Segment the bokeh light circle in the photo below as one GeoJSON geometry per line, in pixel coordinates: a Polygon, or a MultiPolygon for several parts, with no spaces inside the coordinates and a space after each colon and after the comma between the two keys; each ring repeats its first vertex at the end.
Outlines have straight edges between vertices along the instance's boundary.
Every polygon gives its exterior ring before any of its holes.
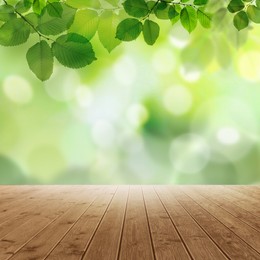
{"type": "Polygon", "coordinates": [[[13,102],[19,104],[25,104],[31,101],[31,100],[33,96],[32,88],[29,82],[25,79],[24,78],[17,75],[10,75],[4,79],[3,85],[3,89],[6,96],[13,102]]]}
{"type": "Polygon", "coordinates": [[[246,103],[239,99],[233,98],[215,98],[201,106],[197,111],[192,121],[191,128],[192,126],[192,131],[204,136],[211,147],[213,152],[212,159],[213,160],[221,162],[228,161],[235,161],[240,159],[248,153],[254,142],[251,136],[257,136],[257,121],[253,111],[246,103]]]}
{"type": "Polygon", "coordinates": [[[188,112],[191,108],[193,102],[191,93],[186,87],[180,86],[174,86],[172,87],[166,88],[166,89],[163,94],[163,103],[166,109],[173,114],[179,116],[184,114],[188,112]]]}
{"type": "Polygon", "coordinates": [[[170,147],[170,158],[174,169],[178,172],[188,173],[192,174],[200,172],[207,164],[210,158],[210,149],[205,139],[198,135],[191,133],[185,134],[178,137],[173,140],[170,147]]]}

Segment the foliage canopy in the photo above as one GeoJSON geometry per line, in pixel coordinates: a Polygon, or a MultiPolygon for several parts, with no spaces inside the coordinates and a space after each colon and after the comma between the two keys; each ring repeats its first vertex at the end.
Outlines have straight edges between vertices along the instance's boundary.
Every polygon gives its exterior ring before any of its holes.
{"type": "Polygon", "coordinates": [[[239,32],[248,27],[250,23],[260,23],[260,0],[232,0],[227,2],[223,1],[223,6],[213,14],[208,11],[209,0],[153,0],[149,1],[143,0],[70,0],[63,1],[59,0],[4,0],[0,6],[0,44],[4,46],[15,46],[25,43],[32,34],[38,34],[39,40],[28,51],[26,56],[29,67],[38,78],[43,81],[49,79],[53,71],[53,62],[55,57],[63,66],[71,68],[80,68],[90,64],[96,59],[91,40],[97,32],[101,44],[110,52],[123,41],[132,41],[136,39],[142,34],[145,42],[149,45],[153,45],[159,37],[160,29],[159,20],[169,20],[173,26],[178,21],[190,34],[199,24],[207,30],[211,27],[213,19],[220,22],[227,12],[233,14],[233,24],[239,32]]]}

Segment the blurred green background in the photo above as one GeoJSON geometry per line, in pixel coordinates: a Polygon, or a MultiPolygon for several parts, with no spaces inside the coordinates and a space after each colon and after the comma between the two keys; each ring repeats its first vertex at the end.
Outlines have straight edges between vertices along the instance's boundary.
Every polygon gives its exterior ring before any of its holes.
{"type": "Polygon", "coordinates": [[[25,45],[13,48],[0,47],[0,184],[208,184],[251,184],[260,182],[260,147],[259,138],[260,116],[260,36],[260,28],[256,27],[239,33],[231,26],[206,31],[199,27],[190,35],[177,24],[173,28],[167,23],[161,22],[161,38],[153,47],[146,46],[142,38],[130,43],[122,43],[110,55],[103,49],[96,36],[93,41],[98,60],[91,65],[78,71],[67,69],[57,64],[52,78],[44,83],[37,80],[26,64],[25,53],[35,40],[33,39],[25,45]]]}

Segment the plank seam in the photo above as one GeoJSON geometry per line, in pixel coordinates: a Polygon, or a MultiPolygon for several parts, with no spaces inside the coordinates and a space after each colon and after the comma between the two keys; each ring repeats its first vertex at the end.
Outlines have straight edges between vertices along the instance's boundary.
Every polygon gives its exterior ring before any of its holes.
{"type": "MultiPolygon", "coordinates": [[[[230,214],[234,217],[248,226],[258,232],[260,231],[258,230],[254,227],[249,224],[242,219],[241,219],[238,217],[237,217],[231,212],[229,210],[218,204],[213,200],[209,198],[208,198],[199,191],[196,190],[196,192],[197,192],[203,197],[211,202],[217,206],[221,208],[225,211],[230,214]]],[[[251,214],[254,216],[256,215],[251,214]]],[[[249,211],[248,213],[250,214],[249,211]]]]}
{"type": "Polygon", "coordinates": [[[128,205],[129,195],[130,188],[128,186],[128,193],[127,197],[125,210],[124,212],[124,216],[123,220],[122,227],[120,234],[120,238],[118,250],[117,257],[118,260],[120,256],[122,242],[124,229],[125,225],[126,214],[128,205]]]}
{"type": "Polygon", "coordinates": [[[180,205],[187,213],[197,224],[205,233],[209,238],[217,247],[227,258],[228,259],[232,260],[231,259],[221,248],[213,239],[208,233],[199,223],[189,212],[182,204],[177,198],[176,199],[179,203],[180,205]]]}
{"type": "Polygon", "coordinates": [[[177,228],[174,223],[174,222],[171,217],[169,213],[161,199],[154,186],[153,187],[153,188],[162,205],[171,221],[173,226],[180,238],[187,252],[191,259],[195,259],[194,258],[188,248],[184,241],[182,236],[177,228]]]}
{"type": "Polygon", "coordinates": [[[116,190],[108,204],[104,212],[104,213],[101,218],[97,226],[96,227],[96,228],[91,237],[89,240],[89,242],[86,246],[84,250],[84,252],[81,257],[81,260],[83,260],[83,259],[85,256],[89,247],[92,242],[95,235],[103,220],[106,214],[108,209],[111,204],[112,201],[114,197],[117,192],[118,188],[118,185],[116,189],[116,190]]]}
{"type": "Polygon", "coordinates": [[[47,258],[53,251],[63,239],[69,232],[77,223],[82,216],[83,216],[93,203],[97,200],[98,196],[98,194],[97,194],[89,205],[86,209],[77,219],[73,224],[65,233],[61,238],[53,247],[47,254],[43,259],[43,260],[47,259],[47,258]]]}
{"type": "Polygon", "coordinates": [[[152,237],[151,231],[150,224],[148,216],[147,208],[146,203],[144,198],[143,187],[141,186],[143,200],[145,212],[147,220],[148,229],[151,243],[153,255],[155,260],[156,258],[157,260],[155,252],[154,243],[152,237]]]}
{"type": "Polygon", "coordinates": [[[207,210],[199,204],[192,198],[186,193],[183,191],[186,195],[187,196],[191,198],[191,200],[192,200],[198,205],[214,218],[223,225],[231,232],[239,239],[249,246],[250,248],[258,254],[260,255],[260,253],[256,250],[242,238],[239,236],[221,221],[218,219],[207,210]]]}

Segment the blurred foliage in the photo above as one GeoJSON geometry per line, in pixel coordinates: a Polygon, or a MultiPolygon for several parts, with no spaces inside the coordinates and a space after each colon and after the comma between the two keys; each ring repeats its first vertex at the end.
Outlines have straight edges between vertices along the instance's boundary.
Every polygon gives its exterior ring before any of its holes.
{"type": "MultiPolygon", "coordinates": [[[[259,36],[260,28],[251,25],[239,32],[233,25],[234,14],[229,14],[227,7],[230,1],[211,1],[207,5],[207,12],[214,14],[211,29],[207,29],[199,24],[190,35],[179,20],[173,25],[166,20],[153,17],[160,27],[160,36],[151,48],[140,38],[124,45],[117,41],[112,44],[104,41],[110,29],[116,34],[116,26],[122,19],[111,21],[108,15],[101,14],[99,24],[103,30],[91,34],[91,44],[97,60],[86,67],[75,70],[71,70],[54,61],[53,75],[49,80],[42,82],[35,78],[28,69],[24,55],[37,42],[36,48],[45,48],[46,44],[38,41],[38,37],[34,32],[24,45],[10,48],[1,47],[0,94],[0,184],[126,184],[243,184],[260,183],[260,144],[259,140],[260,114],[259,100],[260,96],[259,36]],[[114,43],[117,47],[111,53],[107,52],[112,49],[114,43]]],[[[86,10],[82,6],[86,1],[71,0],[77,7],[85,10],[76,11],[84,16],[86,10]]],[[[115,2],[111,0],[107,2],[113,6],[115,2]]],[[[130,19],[125,14],[121,14],[126,19],[130,19]]],[[[40,11],[41,6],[34,5],[40,11]]],[[[53,15],[58,13],[49,10],[53,15]]],[[[81,15],[77,18],[80,24],[81,15]]],[[[152,37],[147,40],[153,42],[152,37]]],[[[76,28],[75,23],[71,30],[76,28]]]]}

